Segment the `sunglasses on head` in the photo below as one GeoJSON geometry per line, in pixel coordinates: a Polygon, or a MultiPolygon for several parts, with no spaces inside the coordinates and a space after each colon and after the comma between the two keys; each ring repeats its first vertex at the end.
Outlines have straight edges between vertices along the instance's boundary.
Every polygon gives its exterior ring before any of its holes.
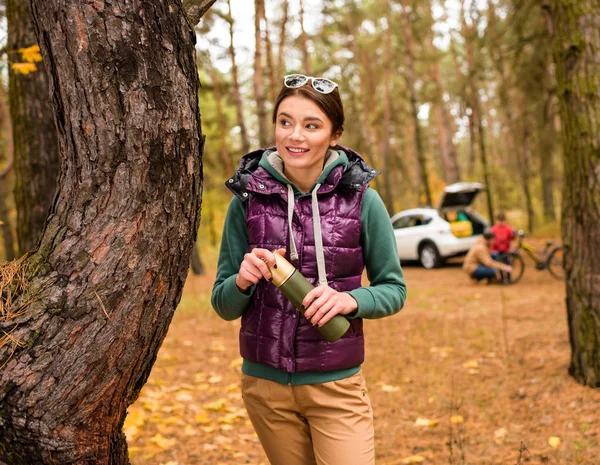
{"type": "Polygon", "coordinates": [[[284,77],[283,81],[285,86],[289,88],[297,88],[301,87],[306,84],[309,79],[311,80],[312,86],[315,90],[323,94],[328,94],[332,92],[338,85],[338,84],[328,79],[320,77],[320,78],[298,74],[292,74],[284,77]]]}

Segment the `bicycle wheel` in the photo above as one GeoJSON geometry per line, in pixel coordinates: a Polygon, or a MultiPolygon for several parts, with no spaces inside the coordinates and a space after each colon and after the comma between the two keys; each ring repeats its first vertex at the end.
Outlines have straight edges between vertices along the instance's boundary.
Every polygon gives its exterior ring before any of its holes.
{"type": "Polygon", "coordinates": [[[561,281],[565,279],[565,272],[563,264],[563,247],[556,247],[550,254],[548,258],[547,265],[549,271],[552,276],[556,279],[561,281]]]}
{"type": "Polygon", "coordinates": [[[524,272],[525,264],[521,256],[517,253],[509,253],[506,262],[509,265],[513,268],[511,273],[506,273],[508,279],[507,284],[514,284],[518,282],[521,278],[524,272]]]}

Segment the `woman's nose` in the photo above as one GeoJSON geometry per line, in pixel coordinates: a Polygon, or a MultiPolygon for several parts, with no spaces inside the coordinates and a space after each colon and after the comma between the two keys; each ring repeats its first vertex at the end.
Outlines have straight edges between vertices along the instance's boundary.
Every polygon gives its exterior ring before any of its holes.
{"type": "Polygon", "coordinates": [[[298,126],[296,127],[295,127],[290,137],[293,140],[303,140],[304,138],[302,127],[298,126]]]}

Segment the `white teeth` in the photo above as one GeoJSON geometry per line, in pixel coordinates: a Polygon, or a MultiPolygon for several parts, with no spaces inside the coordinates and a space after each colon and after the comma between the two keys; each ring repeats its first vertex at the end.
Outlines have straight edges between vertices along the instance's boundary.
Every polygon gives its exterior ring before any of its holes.
{"type": "Polygon", "coordinates": [[[308,151],[309,150],[301,149],[296,149],[288,148],[288,152],[289,151],[293,153],[303,153],[308,151]]]}

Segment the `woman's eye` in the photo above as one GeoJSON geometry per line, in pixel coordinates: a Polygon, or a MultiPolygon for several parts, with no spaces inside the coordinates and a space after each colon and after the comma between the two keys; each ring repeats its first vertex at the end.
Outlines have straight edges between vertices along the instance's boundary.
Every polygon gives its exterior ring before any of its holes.
{"type": "Polygon", "coordinates": [[[308,124],[306,127],[309,129],[318,129],[318,126],[315,124],[308,124]]]}
{"type": "Polygon", "coordinates": [[[285,120],[281,120],[280,123],[283,126],[288,126],[290,125],[289,121],[285,120]]]}

